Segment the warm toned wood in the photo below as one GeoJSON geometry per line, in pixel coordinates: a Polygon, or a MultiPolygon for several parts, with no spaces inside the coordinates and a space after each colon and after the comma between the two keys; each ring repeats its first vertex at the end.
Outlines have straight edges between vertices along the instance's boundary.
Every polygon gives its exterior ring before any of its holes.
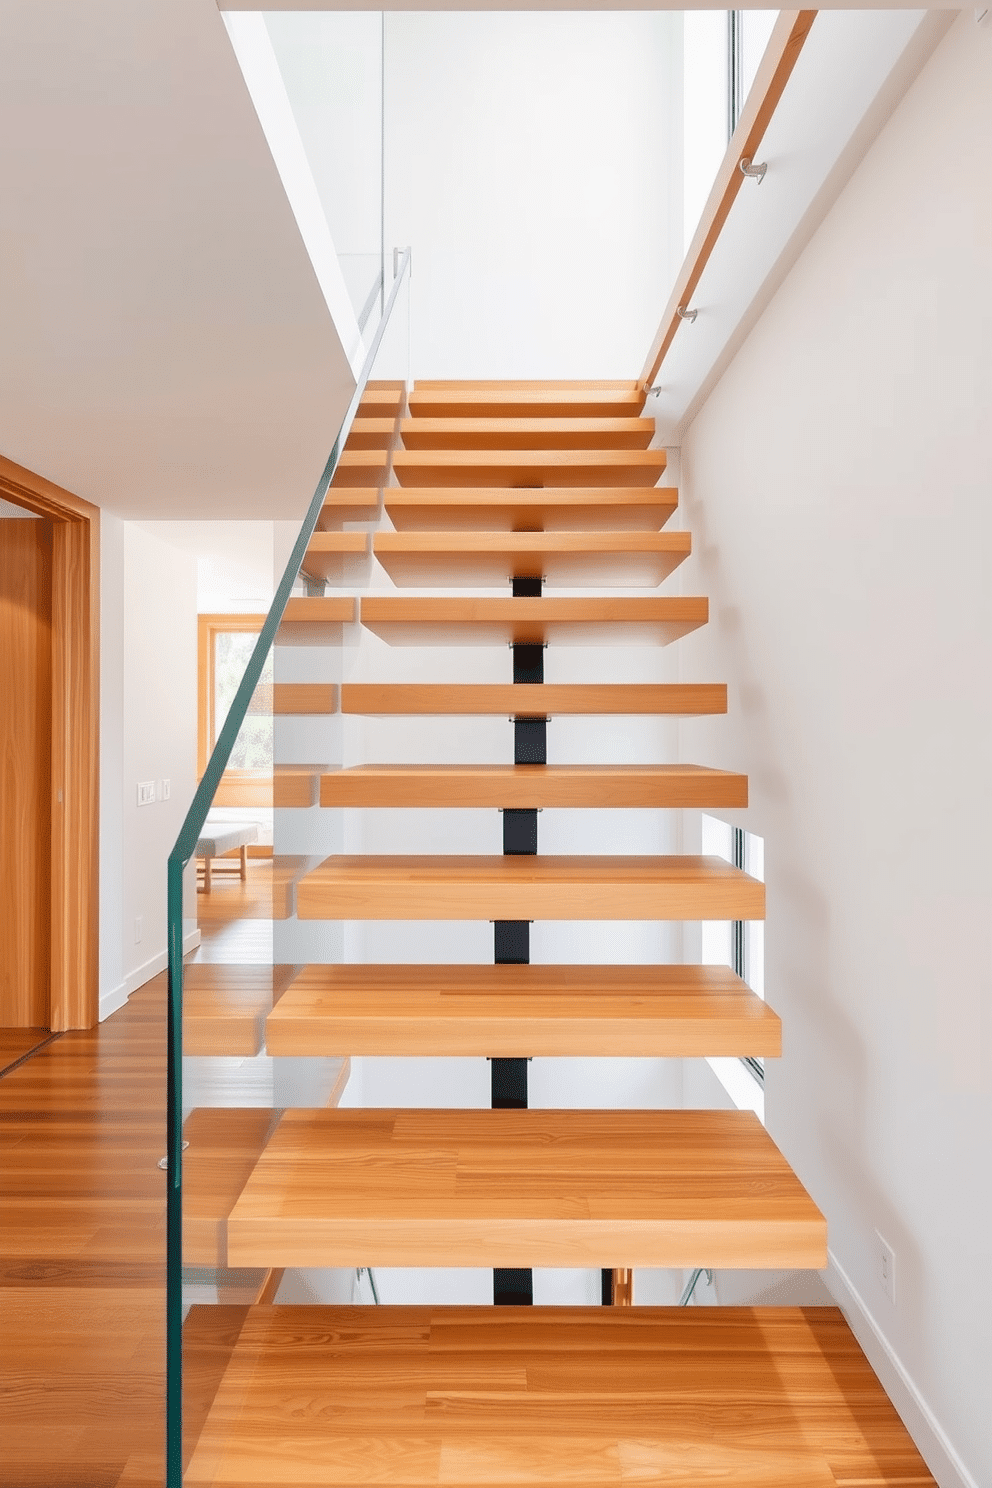
{"type": "Polygon", "coordinates": [[[264,1023],[273,1001],[273,969],[271,965],[228,965],[204,962],[187,965],[184,974],[183,1018],[183,1051],[186,1056],[252,1056],[260,1052],[264,1041],[264,1023]]]}
{"type": "Polygon", "coordinates": [[[592,856],[351,856],[333,856],[298,880],[296,887],[297,915],[302,919],[557,919],[566,920],[763,919],[765,886],[716,857],[592,856]]]}
{"type": "Polygon", "coordinates": [[[673,487],[621,487],[615,490],[598,486],[532,489],[504,487],[459,488],[451,487],[387,488],[384,493],[385,508],[396,530],[572,531],[610,530],[657,531],[671,516],[678,504],[678,490],[673,487]]]}
{"type": "Polygon", "coordinates": [[[0,745],[0,978],[0,1025],[12,1028],[48,1027],[51,1008],[52,849],[52,701],[52,564],[53,524],[46,519],[29,517],[0,520],[0,745]]]}
{"type": "Polygon", "coordinates": [[[319,804],[320,779],[327,766],[321,764],[287,764],[275,766],[273,804],[280,808],[306,808],[319,804]]]}
{"type": "Polygon", "coordinates": [[[728,710],[726,684],[531,684],[525,685],[380,683],[376,684],[342,684],[341,712],[371,716],[408,715],[497,715],[518,716],[658,714],[691,715],[722,714],[728,710]]]}
{"type": "Polygon", "coordinates": [[[226,771],[222,776],[214,795],[212,805],[219,807],[267,807],[273,805],[273,780],[270,774],[260,772],[226,771]]]}
{"type": "Polygon", "coordinates": [[[468,645],[565,643],[582,645],[667,644],[708,623],[708,601],[705,597],[523,598],[476,598],[365,596],[360,603],[361,624],[392,645],[468,645]]]}
{"type": "Polygon", "coordinates": [[[405,397],[405,387],[402,383],[390,388],[373,386],[371,382],[366,385],[359,407],[361,415],[372,417],[389,417],[398,418],[403,406],[405,397]]]}
{"type": "Polygon", "coordinates": [[[839,1483],[875,1488],[934,1488],[934,1482],[838,1308],[739,1308],[279,1307],[253,1310],[245,1320],[187,1477],[188,1488],[269,1488],[278,1481],[299,1488],[366,1488],[367,1484],[543,1488],[554,1482],[609,1488],[638,1483],[666,1488],[836,1488],[839,1483]]]}
{"type": "Polygon", "coordinates": [[[388,450],[355,450],[346,448],[342,451],[332,482],[332,488],[381,488],[387,477],[390,459],[388,450]]]}
{"type": "Polygon", "coordinates": [[[388,451],[392,444],[396,433],[396,416],[371,416],[360,413],[353,421],[346,444],[346,451],[363,451],[367,450],[388,451]]]}
{"type": "Polygon", "coordinates": [[[633,1270],[629,1268],[614,1268],[612,1274],[612,1305],[628,1307],[633,1305],[633,1270]]]}
{"type": "Polygon", "coordinates": [[[418,379],[414,383],[415,390],[435,392],[439,391],[464,390],[475,392],[490,392],[494,390],[505,390],[538,393],[545,391],[562,392],[567,394],[604,391],[637,391],[638,385],[637,380],[609,379],[418,379]]]}
{"type": "MultiPolygon", "coordinates": [[[[227,1219],[228,1265],[380,1266],[752,1267],[821,1268],[827,1264],[825,1220],[757,1119],[750,1111],[695,1111],[295,1109],[285,1112],[227,1219]]],[[[221,1181],[225,1194],[231,1189],[226,1169],[221,1181]]]]}
{"type": "Polygon", "coordinates": [[[380,488],[356,488],[333,484],[325,498],[317,524],[317,529],[322,531],[333,530],[343,521],[374,521],[378,514],[380,494],[380,488]]]}
{"type": "Polygon", "coordinates": [[[54,1029],[90,1027],[98,1017],[98,954],[99,723],[100,509],[0,455],[0,496],[52,522],[51,584],[52,606],[51,652],[50,903],[51,907],[49,1005],[45,1020],[54,1029]]]}
{"type": "Polygon", "coordinates": [[[301,566],[301,572],[311,578],[334,583],[345,582],[359,582],[368,559],[369,544],[368,534],[360,531],[334,532],[317,531],[312,536],[301,566]]]}
{"type": "MultiPolygon", "coordinates": [[[[185,1265],[215,1267],[243,1264],[228,1260],[228,1218],[275,1128],[277,1113],[263,1107],[233,1108],[202,1108],[189,1113],[182,1134],[190,1145],[183,1157],[183,1260],[185,1265]]],[[[268,1267],[268,1260],[257,1264],[268,1267]]]]}
{"type": "Polygon", "coordinates": [[[0,1074],[31,1051],[39,1046],[52,1036],[48,1027],[0,1027],[0,1074]]]}
{"type": "Polygon", "coordinates": [[[743,158],[754,160],[769,123],[777,107],[817,14],[815,10],[779,13],[743,108],[667,305],[640,379],[642,390],[650,388],[682,322],[677,309],[688,308],[736,197],[746,180],[739,167],[743,158]]]}
{"type": "Polygon", "coordinates": [[[276,683],[273,688],[273,715],[326,715],[336,713],[338,705],[338,690],[336,684],[310,683],[276,683]]]}
{"type": "Polygon", "coordinates": [[[338,769],[320,777],[321,806],[414,807],[482,807],[517,808],[570,807],[734,808],[747,806],[747,776],[682,764],[678,765],[580,765],[558,766],[522,765],[372,765],[338,769]]]}
{"type": "Polygon", "coordinates": [[[691,553],[691,535],[687,532],[450,532],[386,532],[374,534],[373,554],[397,585],[436,586],[501,586],[514,577],[543,577],[546,586],[619,585],[630,587],[657,586],[691,553]]]}
{"type": "Polygon", "coordinates": [[[673,965],[351,965],[311,965],[301,970],[266,1020],[266,1044],[271,1055],[486,1056],[624,1057],[778,1056],[782,1050],[780,1020],[729,968],[673,965]]]}
{"type": "Polygon", "coordinates": [[[491,384],[487,388],[459,383],[432,389],[418,379],[409,397],[409,410],[412,417],[454,418],[463,417],[496,418],[500,417],[517,418],[540,416],[559,419],[574,418],[638,417],[643,407],[645,395],[636,384],[611,388],[568,388],[564,386],[525,389],[508,384],[491,384]]]}
{"type": "Polygon", "coordinates": [[[291,597],[287,602],[282,621],[281,626],[297,624],[330,624],[349,623],[355,619],[355,600],[351,597],[291,597]]]}
{"type": "Polygon", "coordinates": [[[653,418],[599,417],[504,417],[416,417],[400,420],[400,433],[405,450],[646,450],[654,434],[655,426],[653,418]]]}
{"type": "MultiPolygon", "coordinates": [[[[506,487],[561,487],[624,486],[638,488],[653,485],[664,472],[668,461],[664,450],[509,450],[465,451],[444,449],[435,451],[399,450],[393,455],[393,472],[400,485],[410,487],[461,486],[506,487]]],[[[348,484],[361,483],[352,478],[348,484]]]]}
{"type": "Polygon", "coordinates": [[[164,1402],[164,1175],[156,1166],[165,1149],[165,977],[161,976],[132,994],[124,1008],[91,1030],[66,1032],[0,1080],[0,1309],[3,1341],[0,1351],[0,1392],[8,1403],[3,1416],[0,1482],[19,1488],[79,1488],[83,1485],[115,1485],[131,1457],[142,1453],[159,1468],[148,1480],[161,1488],[164,1402]]]}

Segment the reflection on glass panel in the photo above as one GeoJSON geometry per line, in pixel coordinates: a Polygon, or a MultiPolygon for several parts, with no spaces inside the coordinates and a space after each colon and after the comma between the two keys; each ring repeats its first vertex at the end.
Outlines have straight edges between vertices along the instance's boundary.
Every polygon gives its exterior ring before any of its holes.
{"type": "MultiPolygon", "coordinates": [[[[271,771],[273,763],[273,730],[271,712],[271,695],[273,676],[272,657],[270,653],[229,761],[228,769],[271,771]]],[[[210,740],[212,748],[223,725],[257,639],[257,634],[242,632],[219,632],[215,638],[214,679],[214,739],[210,740]]]]}

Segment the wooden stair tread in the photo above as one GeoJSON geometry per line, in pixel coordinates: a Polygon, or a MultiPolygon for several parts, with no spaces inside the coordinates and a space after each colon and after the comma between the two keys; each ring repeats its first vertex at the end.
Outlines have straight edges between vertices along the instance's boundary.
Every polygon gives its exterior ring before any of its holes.
{"type": "Polygon", "coordinates": [[[338,705],[338,689],[336,684],[312,683],[278,683],[273,684],[273,714],[278,715],[330,715],[336,713],[338,705]]]}
{"type": "Polygon", "coordinates": [[[543,576],[546,585],[616,584],[630,586],[656,586],[691,553],[691,535],[687,532],[500,532],[466,531],[456,532],[389,531],[375,534],[372,552],[397,585],[501,585],[512,577],[543,576]]]}
{"type": "Polygon", "coordinates": [[[309,808],[319,804],[320,780],[329,767],[324,763],[287,763],[275,766],[273,773],[273,806],[281,808],[309,808]]]}
{"type": "Polygon", "coordinates": [[[559,597],[517,598],[366,596],[360,602],[360,623],[391,644],[419,645],[506,644],[668,644],[708,622],[708,600],[704,597],[559,597]]]}
{"type": "Polygon", "coordinates": [[[729,968],[673,965],[336,965],[311,965],[302,969],[266,1021],[266,1044],[271,1055],[482,1055],[495,1057],[564,1056],[612,1056],[697,1057],[721,1055],[776,1057],[782,1052],[780,1019],[729,968]]]}
{"type": "Polygon", "coordinates": [[[317,531],[332,530],[341,521],[371,521],[375,519],[379,509],[380,487],[356,487],[336,483],[331,486],[326,495],[317,524],[317,531]]]}
{"type": "Polygon", "coordinates": [[[341,689],[341,712],[368,716],[417,715],[500,715],[515,716],[672,714],[677,715],[724,714],[728,708],[726,684],[519,684],[345,683],[341,689]]]}
{"type": "Polygon", "coordinates": [[[273,1005],[273,966],[264,964],[231,966],[219,963],[192,963],[183,970],[183,1051],[185,1056],[255,1056],[263,1047],[265,1018],[273,1005]]]}
{"type": "Polygon", "coordinates": [[[296,886],[296,909],[300,919],[558,919],[565,920],[760,919],[764,917],[764,885],[716,856],[474,856],[344,855],[331,857],[300,878],[296,886]]]}
{"type": "Polygon", "coordinates": [[[300,1488],[365,1488],[369,1483],[446,1488],[545,1488],[553,1481],[598,1488],[635,1482],[674,1488],[722,1484],[740,1488],[836,1488],[837,1483],[934,1487],[934,1481],[838,1308],[325,1307],[280,1306],[252,1309],[234,1332],[233,1351],[186,1475],[186,1488],[214,1488],[217,1483],[266,1488],[279,1481],[300,1488]]]}
{"type": "Polygon", "coordinates": [[[363,531],[329,531],[317,530],[312,536],[301,566],[301,573],[311,578],[329,582],[361,582],[365,576],[370,555],[369,534],[363,531]]]}
{"type": "Polygon", "coordinates": [[[279,1113],[263,1108],[231,1108],[202,1108],[192,1111],[184,1123],[183,1137],[191,1144],[183,1156],[183,1264],[188,1266],[227,1267],[227,1221],[274,1128],[279,1113]]]}
{"type": "Polygon", "coordinates": [[[280,627],[298,624],[337,624],[353,622],[356,617],[356,602],[353,597],[323,596],[319,597],[299,596],[288,599],[280,627]]]}
{"type": "Polygon", "coordinates": [[[388,474],[390,457],[388,450],[378,449],[367,450],[346,448],[341,452],[332,483],[332,488],[374,487],[381,488],[388,474]]]}
{"type": "Polygon", "coordinates": [[[655,431],[654,419],[635,417],[591,417],[505,416],[499,417],[413,417],[400,420],[400,433],[405,450],[622,450],[647,449],[655,431]]]}
{"type": "Polygon", "coordinates": [[[505,807],[509,808],[590,807],[730,808],[747,806],[747,776],[690,765],[433,765],[379,764],[335,770],[321,775],[320,802],[321,806],[402,807],[505,807]]]}
{"type": "Polygon", "coordinates": [[[285,1111],[226,1222],[229,1264],[249,1266],[654,1266],[821,1267],[827,1265],[825,1220],[753,1113],[736,1111],[452,1110],[366,1109],[285,1111]]]}
{"type": "MultiPolygon", "coordinates": [[[[470,486],[501,487],[517,485],[555,487],[609,485],[640,487],[654,484],[666,470],[667,460],[665,450],[463,450],[444,449],[427,451],[399,450],[393,455],[393,472],[400,486],[470,486]]],[[[355,454],[354,461],[373,457],[355,454]]],[[[347,483],[364,484],[355,478],[347,483]]],[[[346,451],[341,461],[349,459],[346,451]]]]}
{"type": "Polygon", "coordinates": [[[642,486],[613,488],[600,486],[555,488],[426,486],[411,488],[388,486],[383,493],[385,508],[396,530],[435,530],[584,531],[619,530],[624,531],[659,530],[678,507],[678,491],[675,487],[642,486]]]}
{"type": "Polygon", "coordinates": [[[384,416],[378,413],[361,409],[353,421],[345,446],[345,450],[388,450],[396,437],[398,404],[396,410],[384,416]]]}
{"type": "Polygon", "coordinates": [[[527,388],[493,385],[486,387],[451,386],[431,388],[418,382],[408,397],[409,410],[411,417],[440,418],[476,417],[493,419],[539,417],[563,419],[575,417],[598,418],[639,416],[644,406],[644,394],[637,383],[626,387],[578,388],[553,387],[527,388]]]}

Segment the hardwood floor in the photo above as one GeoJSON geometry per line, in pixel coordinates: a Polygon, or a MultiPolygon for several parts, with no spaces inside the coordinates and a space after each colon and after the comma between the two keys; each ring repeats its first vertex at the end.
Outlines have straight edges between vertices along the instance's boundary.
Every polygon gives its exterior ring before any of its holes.
{"type": "Polygon", "coordinates": [[[0,1028],[0,1075],[53,1036],[47,1028],[22,1028],[0,1028]]]}

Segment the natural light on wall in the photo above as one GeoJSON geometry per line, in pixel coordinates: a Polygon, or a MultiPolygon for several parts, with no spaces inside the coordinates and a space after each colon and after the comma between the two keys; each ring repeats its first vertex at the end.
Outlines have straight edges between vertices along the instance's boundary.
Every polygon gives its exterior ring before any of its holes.
{"type": "MultiPolygon", "coordinates": [[[[745,1061],[731,1057],[710,1057],[706,1061],[737,1108],[752,1110],[764,1124],[764,1091],[757,1074],[745,1061]]],[[[733,927],[731,921],[704,921],[702,925],[701,960],[706,965],[734,966],[733,927]]],[[[764,923],[760,921],[745,922],[743,976],[756,995],[764,999],[764,923]]],[[[701,850],[704,855],[718,856],[729,862],[734,862],[733,828],[727,823],[704,813],[702,817],[701,850]]],[[[764,842],[762,837],[744,832],[744,871],[764,882],[764,842]]]]}

